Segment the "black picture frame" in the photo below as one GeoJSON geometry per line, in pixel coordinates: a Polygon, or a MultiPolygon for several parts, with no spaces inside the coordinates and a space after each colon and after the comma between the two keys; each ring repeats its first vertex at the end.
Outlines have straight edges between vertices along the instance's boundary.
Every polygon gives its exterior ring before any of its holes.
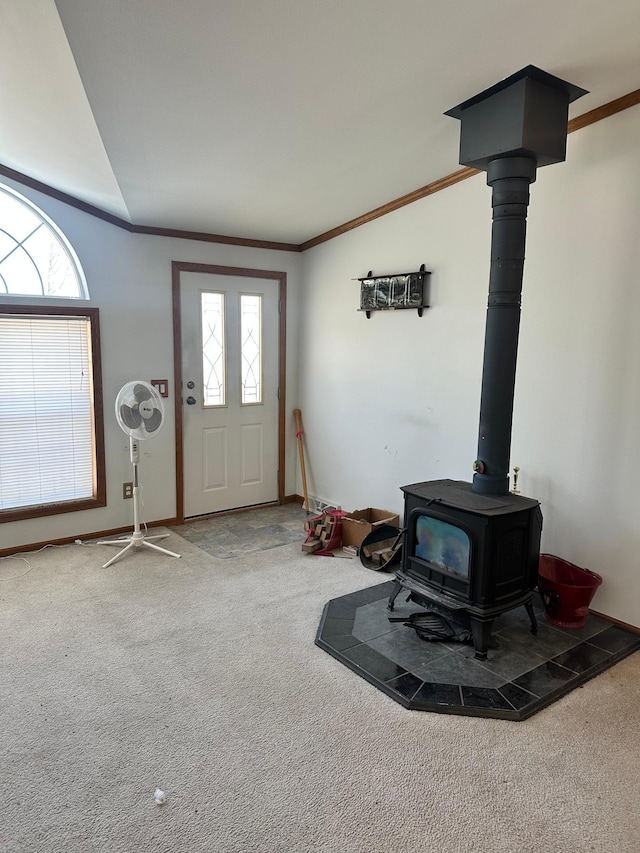
{"type": "Polygon", "coordinates": [[[379,276],[373,276],[371,272],[365,277],[356,279],[360,282],[360,306],[359,310],[365,312],[369,319],[373,311],[414,309],[421,317],[424,308],[428,306],[428,290],[427,285],[430,274],[422,263],[420,270],[413,272],[379,276]]]}

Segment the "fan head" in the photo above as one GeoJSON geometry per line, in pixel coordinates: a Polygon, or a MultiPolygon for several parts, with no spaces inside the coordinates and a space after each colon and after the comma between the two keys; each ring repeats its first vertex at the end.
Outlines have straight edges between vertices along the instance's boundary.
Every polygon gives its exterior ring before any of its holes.
{"type": "Polygon", "coordinates": [[[144,440],[153,437],[161,428],[164,418],[164,410],[162,399],[155,388],[147,382],[141,381],[132,381],[123,386],[116,397],[115,410],[117,420],[122,430],[129,436],[139,440],[144,440]]]}

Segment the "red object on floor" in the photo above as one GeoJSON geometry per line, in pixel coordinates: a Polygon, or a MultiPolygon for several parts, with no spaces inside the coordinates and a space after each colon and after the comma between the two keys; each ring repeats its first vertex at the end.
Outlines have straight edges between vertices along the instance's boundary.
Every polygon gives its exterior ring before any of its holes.
{"type": "Polygon", "coordinates": [[[328,518],[333,522],[331,532],[331,536],[322,549],[313,552],[314,555],[318,555],[333,556],[332,551],[342,546],[342,520],[348,512],[341,510],[328,510],[319,515],[305,521],[305,530],[307,534],[305,542],[313,541],[316,538],[314,534],[315,530],[317,524],[322,524],[328,518]]]}
{"type": "Polygon", "coordinates": [[[548,623],[564,628],[578,628],[584,626],[589,610],[589,605],[597,589],[602,582],[602,577],[593,572],[578,567],[571,563],[553,555],[541,554],[539,560],[538,586],[544,605],[544,618],[548,623]]]}

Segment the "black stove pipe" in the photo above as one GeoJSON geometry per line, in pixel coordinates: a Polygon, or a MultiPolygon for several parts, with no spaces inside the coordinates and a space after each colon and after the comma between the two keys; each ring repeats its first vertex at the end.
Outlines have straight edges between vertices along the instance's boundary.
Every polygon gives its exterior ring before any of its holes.
{"type": "Polygon", "coordinates": [[[505,495],[509,493],[509,468],[512,421],[526,234],[526,219],[529,200],[529,185],[536,180],[537,160],[531,157],[518,156],[498,158],[490,161],[487,168],[487,184],[492,187],[492,205],[493,213],[489,291],[487,311],[477,458],[475,463],[472,490],[477,493],[492,495],[505,495]]]}
{"type": "Polygon", "coordinates": [[[490,280],[486,327],[478,449],[472,488],[473,492],[489,495],[507,495],[509,491],[509,464],[522,283],[525,252],[526,221],[530,184],[535,181],[537,167],[564,161],[566,154],[567,124],[569,103],[586,94],[585,90],[530,65],[450,110],[445,114],[461,120],[460,164],[487,171],[487,182],[492,188],[493,215],[490,280]]]}

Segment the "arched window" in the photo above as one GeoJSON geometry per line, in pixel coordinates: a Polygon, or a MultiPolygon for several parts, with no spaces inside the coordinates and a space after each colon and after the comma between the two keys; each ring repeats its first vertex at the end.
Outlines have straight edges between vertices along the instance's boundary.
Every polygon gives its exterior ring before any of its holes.
{"type": "Polygon", "coordinates": [[[0,185],[0,523],[103,506],[106,501],[98,307],[53,305],[51,298],[87,300],[88,290],[75,253],[55,224],[31,203],[12,190],[0,185]]]}
{"type": "Polygon", "coordinates": [[[80,264],[74,251],[62,233],[48,217],[27,199],[8,187],[0,185],[0,294],[20,296],[88,299],[86,283],[80,264]]]}

